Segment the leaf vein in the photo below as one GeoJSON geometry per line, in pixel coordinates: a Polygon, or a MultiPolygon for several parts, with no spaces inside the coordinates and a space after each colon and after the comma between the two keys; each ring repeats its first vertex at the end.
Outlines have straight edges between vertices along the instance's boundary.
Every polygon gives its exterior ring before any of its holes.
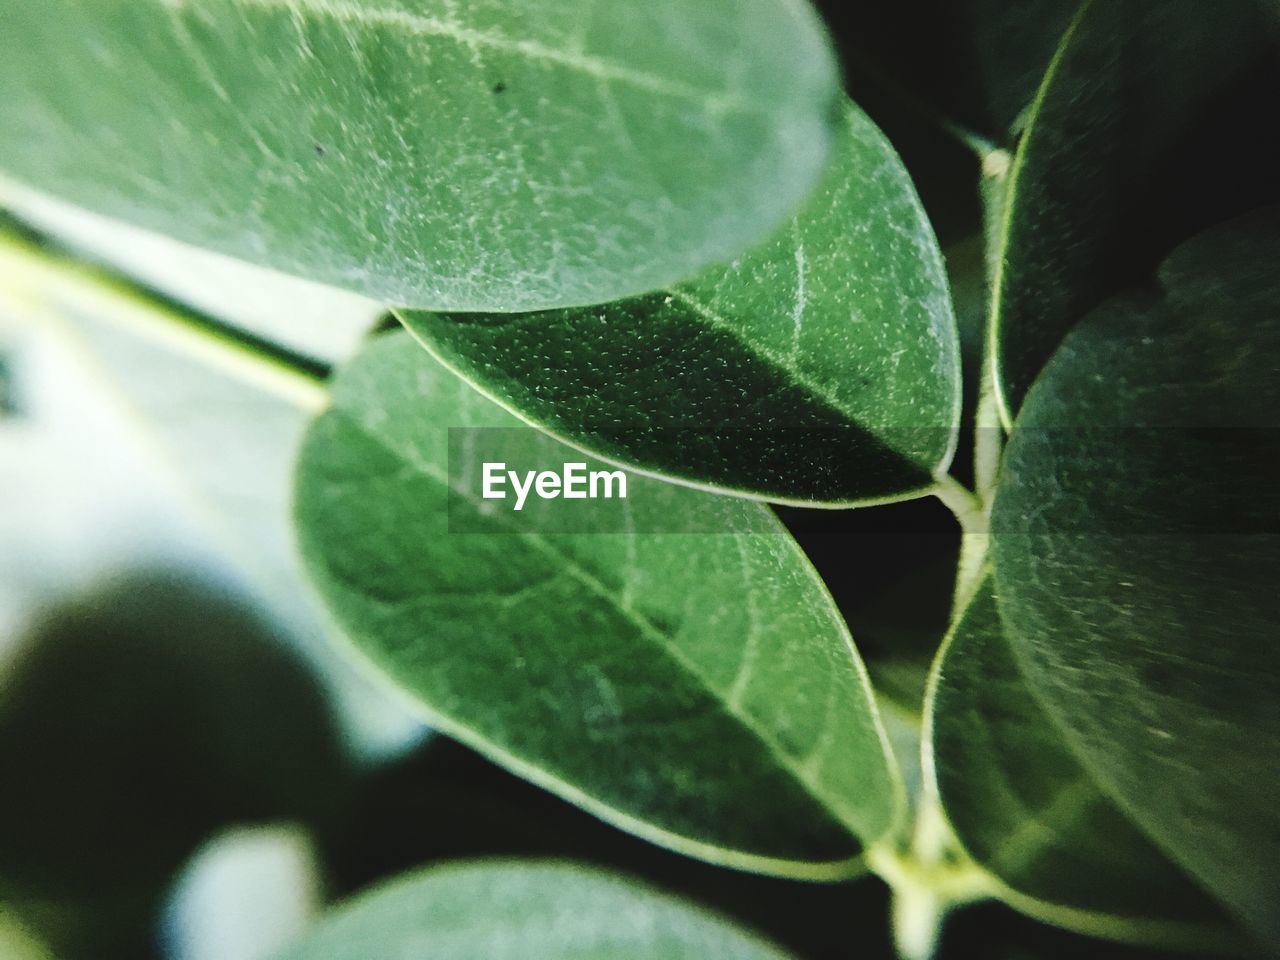
{"type": "MultiPolygon", "coordinates": [[[[827,795],[816,773],[786,750],[771,733],[764,729],[750,713],[731,702],[673,640],[638,611],[626,607],[619,596],[569,554],[558,548],[546,536],[523,529],[518,531],[527,544],[558,563],[565,574],[613,609],[646,640],[665,653],[694,680],[759,742],[766,751],[821,807],[829,812],[857,839],[857,815],[835,797],[827,795]]],[[[344,419],[393,458],[478,507],[482,504],[471,490],[458,488],[444,470],[413,455],[413,451],[392,446],[374,428],[351,413],[334,408],[330,414],[344,419]]]]}

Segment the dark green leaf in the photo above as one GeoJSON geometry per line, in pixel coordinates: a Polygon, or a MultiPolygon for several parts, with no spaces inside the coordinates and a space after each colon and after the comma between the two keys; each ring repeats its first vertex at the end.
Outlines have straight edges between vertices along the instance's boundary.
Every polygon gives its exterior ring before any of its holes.
{"type": "Polygon", "coordinates": [[[447,310],[541,309],[638,294],[678,279],[768,236],[813,187],[826,159],[837,74],[818,19],[802,0],[651,0],[574,0],[514,4],[499,0],[51,0],[3,0],[0,37],[0,168],[30,184],[95,210],[213,249],[400,304],[447,310]]]}
{"type": "Polygon", "coordinates": [[[1010,127],[1031,100],[1045,69],[1080,0],[959,0],[857,0],[816,0],[842,58],[848,93],[884,131],[904,160],[944,248],[980,229],[982,210],[972,185],[980,178],[981,156],[1003,143],[1010,127]]]}
{"type": "Polygon", "coordinates": [[[1112,292],[1143,277],[1180,242],[1211,225],[1280,195],[1280,147],[1269,119],[1280,78],[1277,25],[1255,0],[1227,0],[1209,5],[1196,0],[1088,0],[1065,37],[1030,112],[1027,130],[1009,175],[1000,236],[991,336],[997,359],[998,391],[1006,426],[1018,410],[1031,383],[1073,323],[1112,292]]]}
{"type": "Polygon", "coordinates": [[[277,960],[367,960],[371,957],[437,957],[443,960],[786,960],[783,952],[712,914],[624,877],[566,863],[496,861],[439,867],[400,878],[338,909],[301,943],[281,954],[277,960]]]}
{"type": "Polygon", "coordinates": [[[1015,905],[1084,931],[1185,947],[1224,941],[1230,926],[1219,907],[1143,836],[1101,791],[1064,742],[1061,734],[1027,687],[1003,633],[989,576],[981,582],[953,629],[935,672],[929,719],[936,784],[948,819],[967,852],[1009,888],[1015,905]]]}
{"type": "Polygon", "coordinates": [[[510,316],[404,314],[405,323],[441,359],[520,416],[595,455],[686,482],[783,501],[846,503],[920,496],[950,460],[959,412],[959,363],[956,333],[941,256],[906,172],[882,134],[856,108],[848,106],[837,142],[835,164],[802,213],[771,243],[676,287],[601,307],[510,316]]]}
{"type": "Polygon", "coordinates": [[[1001,614],[1030,684],[1096,781],[1159,846],[1262,933],[1280,940],[1276,893],[1280,888],[1280,710],[1280,646],[1275,642],[1280,613],[1279,473],[1274,455],[1280,422],[1280,212],[1273,208],[1216,229],[1183,246],[1160,270],[1158,288],[1113,299],[1090,315],[1069,337],[1030,393],[1014,430],[992,521],[995,568],[1001,614]]]}
{"type": "Polygon", "coordinates": [[[514,419],[439,366],[403,332],[375,339],[334,381],[331,410],[314,422],[300,456],[296,495],[300,541],[315,584],[358,648],[413,698],[430,722],[498,762],[626,829],[704,858],[799,875],[847,873],[849,857],[892,827],[901,787],[889,761],[864,669],[826,591],[800,551],[765,507],[737,498],[719,497],[633,476],[624,501],[622,520],[634,530],[710,529],[707,533],[620,533],[616,514],[570,505],[587,533],[552,533],[539,529],[535,503],[520,515],[481,497],[462,477],[480,464],[450,461],[450,428],[503,428],[522,437],[521,456],[531,466],[578,460],[576,453],[514,419]]]}

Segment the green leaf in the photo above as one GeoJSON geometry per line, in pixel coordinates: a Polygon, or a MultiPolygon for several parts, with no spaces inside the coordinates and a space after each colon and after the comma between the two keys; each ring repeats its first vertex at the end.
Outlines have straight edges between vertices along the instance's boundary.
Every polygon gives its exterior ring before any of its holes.
{"type": "Polygon", "coordinates": [[[516,414],[596,456],[687,483],[788,502],[854,503],[921,496],[950,461],[959,413],[959,364],[956,332],[941,255],[907,174],[887,140],[861,112],[849,104],[838,136],[833,166],[805,208],[775,240],[693,280],[635,299],[598,307],[510,316],[402,314],[407,327],[440,359],[516,414]]]}
{"type": "Polygon", "coordinates": [[[1027,129],[1010,171],[999,234],[991,335],[1001,412],[1007,427],[1032,382],[1074,323],[1111,293],[1147,275],[1176,245],[1204,228],[1280,196],[1280,182],[1273,174],[1280,155],[1268,118],[1280,74],[1278,33],[1256,0],[1228,0],[1210,5],[1193,0],[1090,0],[1084,4],[1058,50],[1029,113],[1027,129]]]}
{"type": "Polygon", "coordinates": [[[581,501],[579,534],[549,533],[505,505],[497,509],[461,478],[476,465],[450,444],[451,427],[519,435],[526,465],[556,465],[579,456],[517,420],[450,375],[401,332],[375,339],[334,381],[331,407],[308,431],[297,472],[296,517],[302,551],[315,585],[358,648],[414,700],[428,722],[510,769],[633,833],[709,860],[799,876],[845,875],[859,847],[891,830],[900,800],[901,785],[890,763],[866,674],[829,596],[799,549],[766,507],[738,498],[722,498],[631,476],[621,520],[581,501]]]}
{"type": "Polygon", "coordinates": [[[4,0],[0,41],[0,169],[67,200],[198,245],[407,306],[453,310],[539,309],[600,301],[648,291],[733,255],[772,232],[814,186],[826,158],[837,73],[819,21],[803,0],[651,0],[568,0],[516,5],[496,0],[51,0],[37,4],[4,0]]]}
{"type": "MultiPolygon", "coordinates": [[[[970,0],[968,14],[972,19],[971,66],[961,73],[980,78],[976,83],[982,93],[990,131],[999,135],[1018,125],[1021,116],[1033,100],[1048,64],[1079,6],[1079,0],[1036,0],[1013,4],[998,0],[970,0]]],[[[962,89],[968,85],[957,77],[952,77],[962,89]]]]}
{"type": "Polygon", "coordinates": [[[991,526],[1000,612],[1030,684],[1096,781],[1162,849],[1262,933],[1280,941],[1280,916],[1273,907],[1280,884],[1280,773],[1275,762],[1280,753],[1280,647],[1275,642],[1280,613],[1279,473],[1272,452],[1280,423],[1280,313],[1280,208],[1272,208],[1209,232],[1180,248],[1161,268],[1156,289],[1116,298],[1094,312],[1069,337],[1029,395],[1012,437],[991,526]]]}
{"type": "Polygon", "coordinates": [[[279,956],[278,960],[365,960],[370,957],[438,957],[450,960],[780,960],[786,960],[783,952],[711,913],[627,878],[567,863],[503,861],[440,866],[399,878],[339,908],[302,942],[279,956]]]}
{"type": "Polygon", "coordinates": [[[937,661],[930,695],[928,722],[935,780],[948,819],[965,850],[1005,886],[1014,905],[1068,927],[1105,936],[1188,947],[1222,945],[1230,928],[1219,906],[1185,876],[1114,806],[1066,745],[1059,731],[1027,686],[1006,639],[989,576],[982,580],[956,623],[937,661]]]}

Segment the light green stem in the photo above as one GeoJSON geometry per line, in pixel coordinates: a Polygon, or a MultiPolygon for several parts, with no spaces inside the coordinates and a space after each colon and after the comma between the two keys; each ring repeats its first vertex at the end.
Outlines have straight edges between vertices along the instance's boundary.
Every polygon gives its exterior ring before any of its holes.
{"type": "Polygon", "coordinates": [[[998,483],[1001,459],[1005,440],[1005,432],[1000,422],[992,355],[988,354],[984,360],[979,391],[978,405],[975,416],[974,465],[976,494],[983,507],[984,513],[989,517],[998,483]]]}
{"type": "Polygon", "coordinates": [[[867,856],[868,865],[890,885],[892,893],[891,922],[894,942],[901,960],[929,960],[934,956],[946,917],[954,909],[962,905],[993,896],[997,890],[988,874],[968,859],[955,842],[934,791],[927,786],[919,806],[909,847],[901,850],[888,846],[871,848],[867,856]]]}
{"type": "MultiPolygon", "coordinates": [[[[999,895],[999,884],[964,853],[946,820],[936,786],[931,753],[930,707],[926,706],[926,721],[921,741],[922,786],[909,846],[905,851],[886,847],[870,850],[867,863],[892,887],[892,931],[899,956],[905,960],[932,960],[948,913],[960,905],[999,895]]],[[[959,617],[985,576],[990,538],[990,518],[998,484],[1005,434],[1001,422],[995,378],[995,353],[989,337],[984,353],[974,425],[974,491],[965,487],[948,474],[935,478],[934,495],[952,511],[961,526],[962,538],[953,599],[953,618],[959,617]]],[[[983,155],[984,192],[988,201],[988,250],[996,250],[997,234],[991,228],[1000,218],[1011,155],[994,148],[983,155]]],[[[989,253],[989,269],[994,275],[997,265],[989,253]]]]}
{"type": "Polygon", "coordinates": [[[267,392],[309,410],[320,410],[327,402],[327,369],[321,364],[207,316],[200,315],[106,271],[44,247],[13,230],[0,228],[0,287],[4,297],[22,306],[21,313],[54,317],[69,310],[89,311],[96,317],[239,380],[252,383],[267,392]]]}

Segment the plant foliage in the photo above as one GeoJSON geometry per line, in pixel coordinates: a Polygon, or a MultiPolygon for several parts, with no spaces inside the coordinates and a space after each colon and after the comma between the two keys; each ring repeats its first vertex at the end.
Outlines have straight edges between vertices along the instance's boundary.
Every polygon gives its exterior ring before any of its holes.
{"type": "MultiPolygon", "coordinates": [[[[0,3],[0,264],[0,320],[78,340],[225,532],[260,603],[307,644],[350,732],[398,709],[588,815],[678,855],[674,886],[726,907],[695,861],[784,879],[841,882],[872,871],[889,884],[895,949],[910,960],[936,954],[944,917],[962,904],[993,899],[1055,927],[1156,950],[1264,953],[1280,949],[1280,602],[1280,432],[1280,11],[1264,1],[938,2],[916,19],[877,1],[855,11],[797,0],[49,0],[0,3]],[[901,543],[931,497],[956,521],[900,571],[901,543]],[[949,627],[924,621],[959,539],[949,627]],[[590,476],[590,495],[572,496],[571,466],[590,476]],[[237,288],[220,304],[210,278],[237,288]]],[[[0,762],[18,786],[0,792],[0,918],[21,950],[91,957],[140,948],[133,922],[204,833],[245,816],[296,817],[323,836],[352,779],[334,753],[320,696],[272,653],[244,684],[212,633],[257,634],[256,620],[193,615],[167,593],[136,623],[137,597],[88,604],[69,641],[46,629],[0,675],[0,762]],[[79,795],[50,782],[41,743],[95,796],[115,790],[108,759],[166,713],[171,773],[201,784],[201,803],[179,817],[173,783],[111,821],[76,821],[79,795]],[[152,641],[173,602],[172,629],[203,655],[171,655],[152,641]],[[135,675],[132,699],[97,681],[119,660],[135,675]],[[77,828],[32,829],[46,810],[77,828]],[[119,891],[95,907],[85,883],[119,891]],[[73,937],[54,920],[81,915],[73,937]]],[[[599,866],[512,858],[420,867],[332,910],[280,960],[385,956],[782,959],[782,952],[728,918],[599,866]]]]}

